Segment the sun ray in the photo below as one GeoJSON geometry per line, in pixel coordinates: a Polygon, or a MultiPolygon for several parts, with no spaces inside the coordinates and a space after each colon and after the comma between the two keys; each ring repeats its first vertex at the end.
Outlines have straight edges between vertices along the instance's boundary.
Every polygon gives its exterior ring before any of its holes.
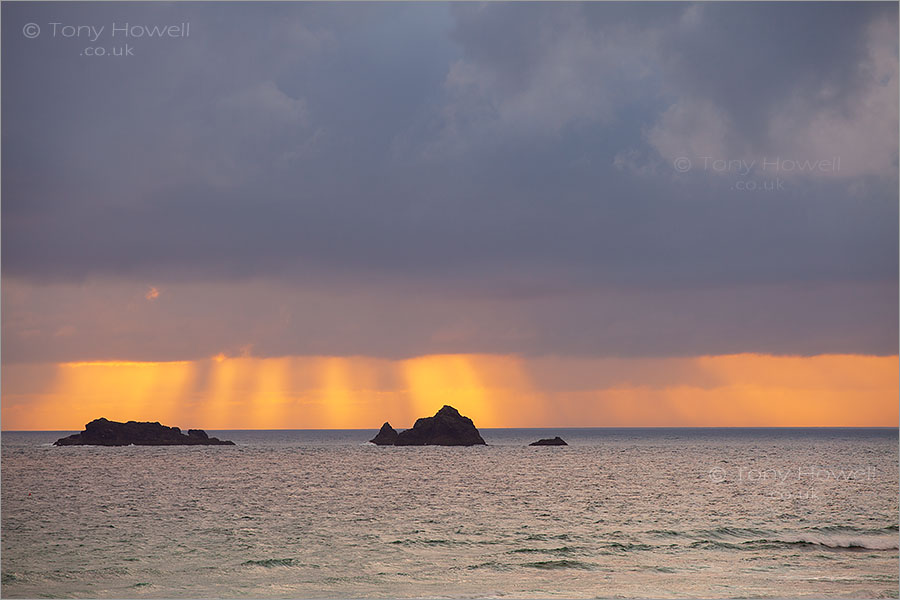
{"type": "Polygon", "coordinates": [[[898,356],[827,355],[807,357],[741,354],[733,355],[648,359],[529,359],[498,355],[430,355],[397,361],[370,357],[246,357],[167,362],[89,361],[44,365],[3,365],[2,417],[4,429],[77,429],[100,415],[115,420],[151,420],[184,427],[215,429],[272,428],[376,428],[387,419],[397,428],[409,427],[417,417],[431,415],[444,404],[451,404],[482,427],[608,426],[897,426],[898,356]]]}

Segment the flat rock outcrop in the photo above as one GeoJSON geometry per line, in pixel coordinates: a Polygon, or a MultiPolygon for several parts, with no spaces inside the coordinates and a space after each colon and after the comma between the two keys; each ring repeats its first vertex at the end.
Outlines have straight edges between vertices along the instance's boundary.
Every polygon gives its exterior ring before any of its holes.
{"type": "Polygon", "coordinates": [[[557,436],[553,438],[545,438],[531,443],[529,446],[564,446],[568,445],[563,439],[557,436]]]}
{"type": "Polygon", "coordinates": [[[385,422],[382,426],[379,432],[370,442],[379,445],[395,445],[398,437],[397,431],[392,428],[389,422],[385,422]]]}
{"type": "Polygon", "coordinates": [[[471,419],[461,415],[455,408],[445,405],[434,416],[421,418],[417,420],[413,427],[398,434],[386,422],[378,435],[371,442],[381,445],[414,446],[436,445],[447,446],[463,446],[486,445],[471,419]],[[391,431],[396,437],[393,442],[388,441],[392,438],[391,431]]]}
{"type": "Polygon", "coordinates": [[[204,430],[190,429],[186,435],[177,427],[168,427],[156,422],[143,422],[129,421],[125,423],[100,418],[87,423],[83,432],[57,440],[54,445],[58,446],[81,445],[119,446],[136,445],[158,446],[165,445],[235,445],[230,441],[225,441],[214,437],[210,438],[204,430]]]}

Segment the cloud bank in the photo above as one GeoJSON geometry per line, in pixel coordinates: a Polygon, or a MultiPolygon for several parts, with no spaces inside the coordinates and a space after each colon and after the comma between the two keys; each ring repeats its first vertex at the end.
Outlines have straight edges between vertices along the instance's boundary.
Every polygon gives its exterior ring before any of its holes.
{"type": "Polygon", "coordinates": [[[894,354],[897,341],[897,7],[887,3],[768,4],[313,4],[4,4],[2,235],[4,363],[106,359],[187,360],[224,353],[407,356],[447,352],[635,356],[670,356],[748,352],[780,354],[857,353],[894,354]],[[100,60],[78,55],[87,40],[53,38],[43,24],[52,23],[192,23],[189,39],[133,41],[135,56],[100,60]],[[761,166],[772,161],[814,164],[808,171],[761,166]],[[43,34],[33,40],[21,35],[25,23],[41,23],[43,34]]]}

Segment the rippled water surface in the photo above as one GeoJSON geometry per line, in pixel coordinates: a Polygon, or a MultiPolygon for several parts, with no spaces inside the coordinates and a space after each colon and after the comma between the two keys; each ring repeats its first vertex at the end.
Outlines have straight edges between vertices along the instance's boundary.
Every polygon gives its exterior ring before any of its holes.
{"type": "Polygon", "coordinates": [[[4,433],[2,437],[2,594],[6,597],[467,597],[734,597],[763,596],[898,597],[898,430],[746,430],[623,429],[487,430],[481,430],[488,447],[448,448],[376,447],[365,443],[376,431],[331,431],[213,432],[238,444],[234,447],[52,447],[58,433],[4,433]],[[559,434],[571,443],[568,447],[526,447],[527,442],[559,434]]]}

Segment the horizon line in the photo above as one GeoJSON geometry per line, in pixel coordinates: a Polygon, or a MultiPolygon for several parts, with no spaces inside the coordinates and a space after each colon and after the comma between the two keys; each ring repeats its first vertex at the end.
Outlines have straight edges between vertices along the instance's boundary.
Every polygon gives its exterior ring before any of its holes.
{"type": "MultiPolygon", "coordinates": [[[[900,431],[900,424],[891,426],[883,425],[861,426],[805,426],[801,425],[795,426],[655,426],[556,426],[530,427],[479,427],[478,431],[511,430],[536,430],[559,429],[571,430],[586,429],[626,430],[648,429],[661,430],[720,430],[724,429],[741,430],[751,429],[766,430],[817,429],[823,430],[829,429],[866,430],[880,429],[900,431]]],[[[286,432],[291,431],[378,431],[378,426],[369,428],[290,428],[268,429],[224,429],[208,428],[203,431],[257,432],[272,431],[286,432]]],[[[0,430],[0,435],[8,433],[59,433],[84,430],[64,429],[40,430],[36,429],[18,429],[16,430],[0,430]]],[[[401,426],[400,429],[406,429],[410,428],[401,426]]]]}

